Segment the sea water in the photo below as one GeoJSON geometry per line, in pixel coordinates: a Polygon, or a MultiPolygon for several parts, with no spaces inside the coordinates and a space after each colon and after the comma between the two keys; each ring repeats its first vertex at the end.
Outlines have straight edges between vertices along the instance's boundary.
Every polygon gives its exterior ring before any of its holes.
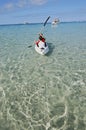
{"type": "Polygon", "coordinates": [[[52,26],[51,24],[47,24],[44,28],[42,24],[17,25],[6,25],[0,26],[0,130],[86,130],[86,22],[72,22],[68,23],[61,23],[56,26],[52,26]],[[37,53],[34,48],[34,40],[38,40],[38,35],[41,31],[46,38],[46,43],[47,41],[50,51],[45,57],[37,53]]]}

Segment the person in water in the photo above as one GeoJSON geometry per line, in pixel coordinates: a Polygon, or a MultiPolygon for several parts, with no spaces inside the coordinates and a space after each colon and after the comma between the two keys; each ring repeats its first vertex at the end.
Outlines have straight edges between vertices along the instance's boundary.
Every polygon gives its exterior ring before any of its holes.
{"type": "Polygon", "coordinates": [[[40,33],[39,36],[39,40],[34,43],[39,47],[39,42],[41,41],[45,43],[45,48],[47,46],[46,43],[46,39],[44,38],[42,33],[40,33]]]}

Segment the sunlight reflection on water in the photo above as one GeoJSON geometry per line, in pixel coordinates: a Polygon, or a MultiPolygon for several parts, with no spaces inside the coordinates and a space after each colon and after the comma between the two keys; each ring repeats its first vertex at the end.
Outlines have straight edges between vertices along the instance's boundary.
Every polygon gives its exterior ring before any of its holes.
{"type": "MultiPolygon", "coordinates": [[[[61,130],[85,130],[86,126],[86,115],[85,117],[86,109],[86,46],[84,41],[79,36],[80,40],[75,37],[76,34],[77,33],[70,35],[76,31],[73,27],[74,31],[68,34],[67,30],[72,26],[76,26],[71,24],[66,27],[66,33],[61,38],[63,31],[62,25],[65,29],[65,24],[60,25],[57,29],[52,29],[49,24],[47,32],[45,28],[45,34],[47,34],[47,38],[49,43],[48,35],[50,38],[50,42],[49,46],[50,50],[49,54],[45,56],[42,56],[36,53],[33,46],[30,48],[28,48],[28,44],[32,44],[31,37],[33,38],[31,33],[27,30],[26,26],[22,28],[23,27],[12,27],[12,30],[9,30],[9,26],[4,33],[11,31],[10,32],[10,37],[8,34],[5,38],[2,38],[2,34],[0,33],[1,37],[0,48],[0,102],[0,129],[3,130],[61,130]],[[51,33],[50,35],[49,31],[52,30],[52,37],[50,37],[51,33]],[[56,32],[59,35],[56,38],[56,32]],[[16,30],[17,32],[18,35],[16,35],[16,30]],[[19,35],[20,30],[21,34],[19,35]],[[12,36],[11,34],[12,31],[12,36]],[[81,44],[80,42],[81,39],[81,44]],[[2,43],[3,40],[3,45],[2,43]]],[[[32,27],[37,31],[35,28],[36,24],[32,27]]]]}

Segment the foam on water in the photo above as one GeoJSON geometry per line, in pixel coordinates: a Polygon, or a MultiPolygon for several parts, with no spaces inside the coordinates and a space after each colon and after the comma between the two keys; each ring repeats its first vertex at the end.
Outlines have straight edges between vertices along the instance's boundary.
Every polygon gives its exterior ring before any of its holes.
{"type": "Polygon", "coordinates": [[[50,50],[49,54],[45,56],[42,56],[35,52],[33,42],[37,35],[38,31],[42,25],[28,25],[0,26],[0,130],[86,130],[86,35],[85,37],[86,31],[86,23],[61,23],[56,28],[51,26],[52,25],[47,25],[44,31],[50,50]],[[28,48],[28,45],[32,45],[32,47],[28,48]]]}

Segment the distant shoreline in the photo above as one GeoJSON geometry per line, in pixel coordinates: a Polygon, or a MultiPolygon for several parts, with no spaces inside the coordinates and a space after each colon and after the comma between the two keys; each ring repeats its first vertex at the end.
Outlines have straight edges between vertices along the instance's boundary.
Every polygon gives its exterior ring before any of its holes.
{"type": "MultiPolygon", "coordinates": [[[[0,24],[0,26],[4,26],[17,25],[34,25],[41,24],[45,24],[43,23],[27,23],[29,24],[21,23],[17,23],[13,24],[0,24]]],[[[63,21],[59,23],[85,23],[86,21],[67,21],[63,22],[63,21]]],[[[51,24],[51,22],[50,22],[46,24],[51,24]]]]}

